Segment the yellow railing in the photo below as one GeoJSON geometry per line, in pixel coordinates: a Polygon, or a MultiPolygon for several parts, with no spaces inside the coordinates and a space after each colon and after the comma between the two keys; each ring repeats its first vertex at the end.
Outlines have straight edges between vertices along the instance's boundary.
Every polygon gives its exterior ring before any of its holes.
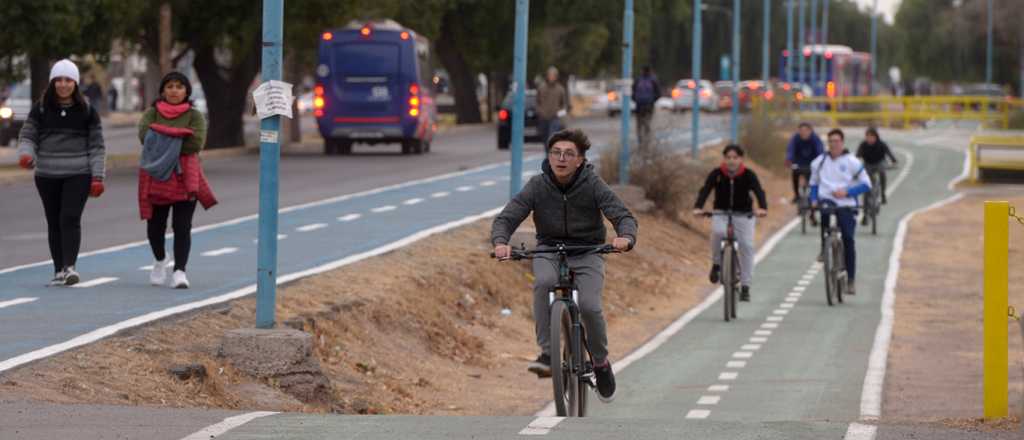
{"type": "Polygon", "coordinates": [[[801,118],[818,117],[829,118],[837,124],[847,121],[863,121],[879,125],[888,126],[899,124],[908,129],[915,123],[934,120],[972,120],[980,122],[987,127],[1009,129],[1010,115],[1013,111],[1024,108],[1024,101],[1012,98],[981,96],[845,96],[836,98],[820,97],[807,98],[801,101],[799,114],[801,118]]]}
{"type": "Polygon", "coordinates": [[[1007,136],[979,135],[971,137],[969,149],[969,169],[971,182],[979,181],[982,169],[1021,171],[1024,170],[1024,136],[1007,136]],[[987,154],[981,154],[986,150],[987,154]]]}
{"type": "Polygon", "coordinates": [[[1024,226],[1024,220],[1007,201],[986,201],[984,205],[983,268],[983,414],[985,419],[996,419],[1008,416],[1009,384],[1009,367],[1008,320],[1014,321],[1021,326],[1022,335],[1024,335],[1024,323],[1014,307],[1009,304],[1009,227],[1015,221],[1024,226]]]}

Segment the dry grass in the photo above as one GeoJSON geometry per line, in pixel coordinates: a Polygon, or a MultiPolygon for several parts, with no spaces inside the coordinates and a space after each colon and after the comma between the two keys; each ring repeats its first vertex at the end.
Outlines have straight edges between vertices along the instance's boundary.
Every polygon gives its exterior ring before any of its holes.
{"type": "Polygon", "coordinates": [[[790,171],[785,168],[784,160],[789,137],[788,133],[794,132],[798,122],[784,116],[789,114],[774,104],[763,104],[755,107],[744,122],[740,139],[749,159],[760,164],[779,175],[785,175],[790,171]]]}

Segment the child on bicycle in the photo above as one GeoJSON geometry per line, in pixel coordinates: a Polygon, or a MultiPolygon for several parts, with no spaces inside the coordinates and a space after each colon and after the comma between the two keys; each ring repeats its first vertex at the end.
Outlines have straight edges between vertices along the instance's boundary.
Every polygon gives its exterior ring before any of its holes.
{"type": "MultiPolygon", "coordinates": [[[[864,166],[872,180],[872,182],[880,185],[880,195],[882,204],[887,203],[885,191],[886,191],[887,176],[885,170],[885,159],[888,158],[894,166],[898,163],[890,148],[885,142],[881,140],[877,130],[872,126],[865,131],[865,139],[859,146],[856,153],[857,157],[863,160],[864,166]]],[[[862,224],[867,225],[867,217],[864,217],[862,224]]]]}
{"type": "MultiPolygon", "coordinates": [[[[842,236],[848,284],[848,295],[855,295],[856,256],[854,235],[856,226],[856,209],[858,205],[857,197],[871,190],[871,182],[860,161],[845,149],[843,132],[839,129],[833,129],[828,134],[828,152],[820,156],[812,163],[811,190],[811,198],[812,206],[827,204],[835,206],[835,216],[842,236]]],[[[829,228],[831,217],[823,214],[821,223],[822,237],[822,253],[824,250],[824,232],[829,228]]],[[[823,261],[823,254],[819,254],[819,261],[823,261]]]]}
{"type": "MultiPolygon", "coordinates": [[[[740,267],[741,301],[750,301],[750,286],[752,281],[754,261],[754,251],[753,247],[756,221],[752,216],[763,217],[767,215],[767,203],[765,193],[755,172],[745,167],[744,162],[745,151],[739,145],[729,144],[723,151],[724,160],[720,166],[711,171],[699,192],[693,211],[694,215],[707,215],[703,208],[712,189],[715,191],[714,210],[719,211],[730,211],[734,214],[733,221],[734,234],[739,246],[740,267]],[[754,210],[751,192],[756,198],[760,208],[754,210]]],[[[727,228],[727,218],[720,216],[712,216],[711,247],[713,264],[709,276],[710,283],[718,283],[720,279],[722,252],[721,243],[726,238],[727,228]]]]}
{"type": "MultiPolygon", "coordinates": [[[[491,240],[496,258],[507,259],[512,251],[508,243],[512,234],[531,212],[537,233],[538,248],[552,248],[558,244],[573,245],[596,245],[605,243],[606,235],[604,219],[611,221],[617,234],[611,244],[619,251],[629,251],[636,243],[637,221],[625,205],[586,161],[585,154],[592,144],[581,130],[562,130],[552,135],[546,144],[548,159],[542,163],[542,174],[533,177],[492,222],[491,240]]],[[[615,380],[608,357],[606,325],[602,310],[602,293],[604,281],[604,258],[600,255],[569,256],[568,260],[579,290],[578,304],[592,355],[599,396],[602,401],[609,402],[615,397],[615,380]]],[[[557,261],[540,257],[533,259],[534,287],[533,309],[537,342],[542,352],[527,369],[541,377],[551,377],[549,293],[558,280],[557,261]]]]}

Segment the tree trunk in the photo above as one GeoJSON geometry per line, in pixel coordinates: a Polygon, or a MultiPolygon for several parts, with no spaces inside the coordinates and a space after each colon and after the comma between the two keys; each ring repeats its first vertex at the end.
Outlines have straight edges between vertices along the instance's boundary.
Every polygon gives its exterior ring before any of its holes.
{"type": "Polygon", "coordinates": [[[49,57],[35,53],[29,55],[31,86],[30,85],[32,101],[38,101],[48,86],[49,71],[50,67],[49,57]]]}
{"type": "Polygon", "coordinates": [[[161,76],[165,75],[173,70],[171,55],[173,43],[172,28],[172,7],[170,3],[165,1],[160,5],[159,16],[159,58],[160,72],[161,76]]]}
{"type": "Polygon", "coordinates": [[[245,145],[243,116],[248,104],[247,94],[250,85],[257,72],[257,57],[253,55],[254,50],[244,54],[235,54],[243,58],[228,68],[219,65],[214,54],[214,47],[207,45],[195,48],[196,55],[194,65],[206,95],[209,124],[206,147],[211,149],[245,145]]]}
{"type": "Polygon", "coordinates": [[[441,32],[435,44],[441,62],[449,74],[454,95],[456,115],[456,123],[461,124],[482,122],[480,108],[476,93],[476,82],[474,73],[464,58],[457,44],[461,35],[456,35],[461,25],[455,11],[445,13],[442,19],[441,32]]]}

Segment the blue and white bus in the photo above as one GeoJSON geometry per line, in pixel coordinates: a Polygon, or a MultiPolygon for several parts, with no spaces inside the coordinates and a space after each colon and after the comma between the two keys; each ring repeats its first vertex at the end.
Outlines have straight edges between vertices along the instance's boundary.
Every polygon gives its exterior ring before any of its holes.
{"type": "Polygon", "coordinates": [[[325,154],[351,154],[353,144],[400,144],[402,154],[420,154],[428,151],[436,129],[437,112],[433,97],[429,40],[391,20],[367,23],[351,23],[343,28],[326,30],[321,34],[313,102],[314,114],[324,141],[325,154]]]}

